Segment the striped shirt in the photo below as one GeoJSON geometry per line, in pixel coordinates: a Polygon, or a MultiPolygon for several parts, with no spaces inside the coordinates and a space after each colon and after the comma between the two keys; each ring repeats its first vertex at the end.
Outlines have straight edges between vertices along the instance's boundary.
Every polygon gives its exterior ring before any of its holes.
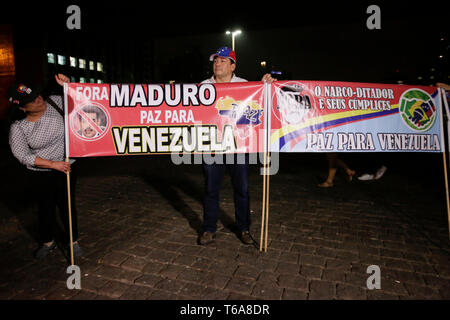
{"type": "MultiPolygon", "coordinates": [[[[63,118],[53,106],[46,102],[47,108],[39,120],[35,122],[31,122],[26,119],[16,121],[11,125],[9,137],[9,142],[13,155],[24,165],[30,170],[41,171],[49,171],[51,169],[39,168],[34,165],[36,157],[53,161],[64,161],[64,154],[65,150],[64,143],[65,139],[64,128],[64,122],[63,118]]],[[[51,96],[50,98],[63,110],[62,96],[51,96]]]]}

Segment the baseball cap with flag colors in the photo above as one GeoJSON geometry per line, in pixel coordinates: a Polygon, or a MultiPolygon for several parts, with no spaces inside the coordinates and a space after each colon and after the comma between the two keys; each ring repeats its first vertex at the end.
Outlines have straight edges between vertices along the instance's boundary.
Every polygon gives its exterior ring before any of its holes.
{"type": "Polygon", "coordinates": [[[235,64],[236,62],[236,55],[234,51],[230,48],[225,46],[218,49],[217,52],[214,53],[210,55],[210,61],[213,61],[215,57],[222,57],[231,59],[235,64]]]}

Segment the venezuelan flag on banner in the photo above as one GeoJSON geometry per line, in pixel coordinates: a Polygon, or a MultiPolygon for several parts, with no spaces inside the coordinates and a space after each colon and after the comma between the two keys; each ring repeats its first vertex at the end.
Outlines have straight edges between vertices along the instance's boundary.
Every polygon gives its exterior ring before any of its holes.
{"type": "Polygon", "coordinates": [[[442,104],[436,87],[340,82],[310,81],[282,81],[272,84],[270,150],[274,152],[363,152],[442,152],[444,146],[442,138],[442,104]]]}

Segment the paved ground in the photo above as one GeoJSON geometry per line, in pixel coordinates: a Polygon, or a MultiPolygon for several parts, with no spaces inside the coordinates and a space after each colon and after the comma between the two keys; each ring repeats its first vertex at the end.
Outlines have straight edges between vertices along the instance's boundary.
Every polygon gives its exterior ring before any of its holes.
{"type": "MultiPolygon", "coordinates": [[[[323,154],[282,155],[279,173],[271,178],[269,245],[268,253],[259,253],[259,244],[244,246],[233,232],[234,209],[229,178],[224,181],[221,203],[222,212],[216,242],[207,246],[196,245],[202,217],[203,176],[199,165],[172,165],[167,156],[83,159],[80,164],[77,198],[79,212],[80,240],[86,255],[78,261],[82,273],[81,290],[67,290],[66,285],[68,263],[60,250],[55,251],[44,261],[34,261],[36,227],[35,208],[27,196],[33,193],[26,184],[22,168],[6,153],[1,162],[1,184],[0,273],[0,299],[154,299],[227,300],[266,299],[275,300],[354,299],[450,299],[450,247],[441,155],[423,154],[405,154],[390,157],[391,164],[385,176],[379,181],[362,183],[358,181],[347,182],[341,174],[331,189],[321,189],[315,186],[325,176],[327,163],[323,154]],[[381,273],[381,290],[368,290],[366,283],[369,276],[366,271],[369,265],[379,265],[381,273]]],[[[251,184],[252,234],[258,243],[260,234],[262,182],[258,165],[253,165],[250,177],[251,184]]],[[[345,157],[356,169],[365,158],[345,154],[345,157]]]]}

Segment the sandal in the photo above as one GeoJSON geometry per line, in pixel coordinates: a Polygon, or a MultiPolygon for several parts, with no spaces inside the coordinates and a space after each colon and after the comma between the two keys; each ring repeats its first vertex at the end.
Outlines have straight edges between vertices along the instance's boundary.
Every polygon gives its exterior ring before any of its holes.
{"type": "Polygon", "coordinates": [[[356,172],[353,170],[349,170],[347,173],[349,183],[350,182],[351,182],[353,178],[353,176],[354,176],[356,172]]]}
{"type": "Polygon", "coordinates": [[[333,187],[333,183],[331,182],[325,181],[325,182],[318,184],[318,187],[326,188],[333,187]]]}

